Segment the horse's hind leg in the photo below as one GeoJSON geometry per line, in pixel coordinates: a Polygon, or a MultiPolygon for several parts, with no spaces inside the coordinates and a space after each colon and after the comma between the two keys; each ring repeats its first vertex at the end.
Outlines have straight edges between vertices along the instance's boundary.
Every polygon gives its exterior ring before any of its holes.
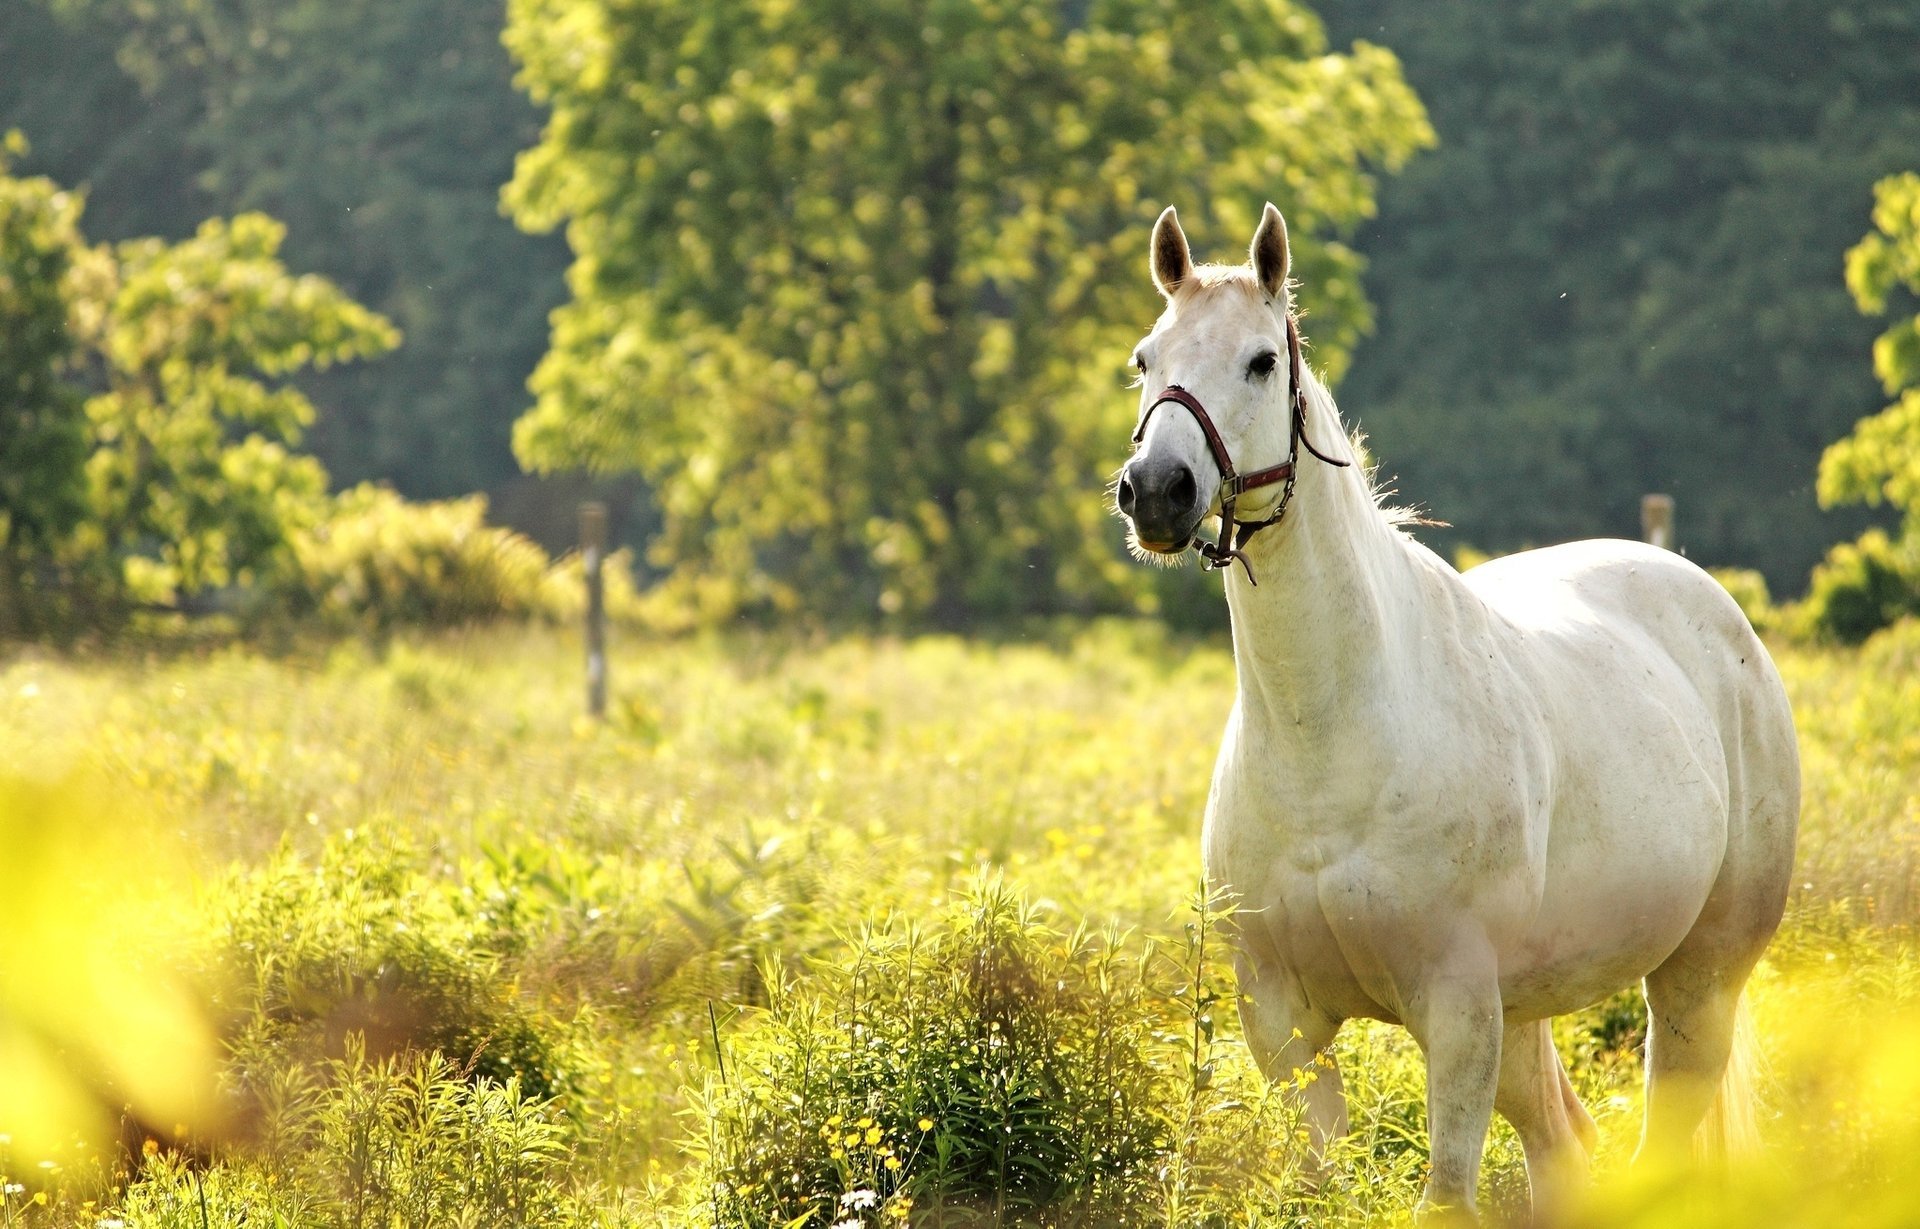
{"type": "Polygon", "coordinates": [[[1590,1150],[1598,1139],[1594,1124],[1577,1097],[1552,1042],[1550,1020],[1508,1025],[1503,1040],[1495,1107],[1514,1127],[1523,1145],[1536,1220],[1545,1218],[1585,1186],[1588,1172],[1590,1150]]]}
{"type": "Polygon", "coordinates": [[[1649,1013],[1647,1049],[1647,1104],[1645,1126],[1636,1161],[1654,1157],[1685,1157],[1721,1088],[1733,1048],[1741,991],[1752,965],[1751,959],[1723,969],[1681,960],[1678,953],[1645,979],[1649,1013]]]}
{"type": "Polygon", "coordinates": [[[1695,926],[1673,953],[1644,979],[1649,1011],[1646,1122],[1637,1158],[1688,1156],[1718,1096],[1723,1138],[1698,1140],[1710,1150],[1751,1141],[1751,1096],[1743,1061],[1727,1078],[1740,1018],[1742,990],[1781,919],[1791,871],[1799,788],[1788,723],[1774,741],[1785,741],[1789,778],[1776,789],[1760,790],[1746,780],[1745,762],[1760,762],[1757,753],[1736,764],[1733,826],[1725,862],[1695,926]],[[1761,797],[1762,805],[1749,808],[1743,799],[1761,797]]]}

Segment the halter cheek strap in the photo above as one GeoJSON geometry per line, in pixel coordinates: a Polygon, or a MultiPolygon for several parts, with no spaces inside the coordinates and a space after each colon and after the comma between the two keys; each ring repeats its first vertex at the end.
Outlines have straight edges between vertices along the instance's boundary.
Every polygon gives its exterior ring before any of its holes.
{"type": "Polygon", "coordinates": [[[1143,439],[1150,417],[1161,404],[1176,404],[1189,411],[1203,432],[1220,475],[1221,528],[1217,541],[1200,543],[1196,548],[1208,570],[1228,568],[1236,559],[1245,570],[1250,583],[1258,584],[1244,550],[1247,541],[1258,531],[1282,520],[1289,505],[1296,480],[1298,450],[1302,444],[1319,460],[1338,467],[1347,467],[1351,462],[1326,456],[1307,437],[1300,342],[1296,319],[1288,313],[1286,324],[1292,386],[1289,448],[1285,462],[1243,475],[1236,472],[1228,449],[1198,397],[1179,385],[1167,385],[1143,413],[1132,438],[1136,445],[1143,439]],[[1278,503],[1267,517],[1258,521],[1238,521],[1235,515],[1235,500],[1245,492],[1278,482],[1285,484],[1278,503]]]}

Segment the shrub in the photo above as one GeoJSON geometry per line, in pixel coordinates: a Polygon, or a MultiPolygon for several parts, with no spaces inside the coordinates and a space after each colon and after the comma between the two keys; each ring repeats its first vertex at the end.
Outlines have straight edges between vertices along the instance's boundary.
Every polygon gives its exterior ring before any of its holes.
{"type": "Polygon", "coordinates": [[[1243,1055],[1215,1045],[1212,1012],[1221,1000],[1207,956],[1210,917],[1202,913],[1182,959],[1115,935],[1060,934],[1000,886],[978,887],[932,929],[881,921],[853,939],[851,953],[790,982],[771,972],[772,1003],[763,1015],[726,1042],[715,1076],[695,1097],[697,1166],[681,1185],[680,1218],[705,1225],[892,1224],[933,1214],[939,1222],[1086,1225],[1189,1223],[1206,1214],[1241,1216],[1278,1198],[1269,1182],[1289,1155],[1286,1114],[1243,1055]]]}
{"type": "Polygon", "coordinates": [[[203,1229],[205,1225],[466,1226],[552,1226],[569,1221],[561,1188],[568,1148],[567,1128],[549,1103],[524,1097],[517,1082],[472,1081],[440,1054],[373,1060],[352,1046],[314,1078],[297,1066],[279,1069],[260,1118],[257,1146],[218,1159],[202,1171],[171,1155],[156,1154],[126,1192],[119,1220],[146,1229],[203,1229]]]}
{"type": "Polygon", "coordinates": [[[358,1045],[378,1058],[405,1052],[445,1053],[471,1077],[518,1084],[534,1097],[554,1095],[570,1083],[564,1062],[528,1008],[519,1002],[498,958],[483,940],[484,918],[468,918],[456,904],[458,890],[425,874],[414,851],[403,845],[378,845],[363,838],[330,841],[316,865],[286,853],[260,872],[229,882],[213,955],[211,977],[223,994],[237,1082],[249,1097],[259,1097],[261,1056],[279,1051],[312,1060],[340,1058],[358,1045]]]}
{"type": "Polygon", "coordinates": [[[1904,616],[1920,613],[1920,548],[1911,536],[1893,540],[1881,529],[1870,529],[1855,542],[1837,544],[1812,572],[1808,594],[1797,613],[1801,630],[1818,638],[1855,645],[1904,616]]]}
{"type": "Polygon", "coordinates": [[[291,606],[329,619],[384,629],[405,625],[444,626],[502,617],[525,618],[542,613],[549,559],[538,545],[512,531],[485,524],[486,499],[479,495],[438,502],[410,503],[388,489],[365,484],[339,495],[331,516],[295,543],[299,574],[291,606]]]}

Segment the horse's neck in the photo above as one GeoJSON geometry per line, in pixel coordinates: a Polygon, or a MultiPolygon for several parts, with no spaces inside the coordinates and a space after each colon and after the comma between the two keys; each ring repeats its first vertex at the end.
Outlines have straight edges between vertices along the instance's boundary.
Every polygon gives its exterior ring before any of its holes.
{"type": "Polygon", "coordinates": [[[1250,540],[1247,554],[1259,583],[1255,586],[1238,566],[1228,569],[1227,588],[1243,719],[1264,719],[1280,737],[1335,737],[1355,718],[1400,638],[1397,621],[1419,607],[1423,579],[1413,551],[1379,509],[1328,393],[1309,379],[1308,434],[1326,455],[1355,461],[1348,469],[1328,465],[1300,448],[1295,494],[1284,521],[1250,540]]]}

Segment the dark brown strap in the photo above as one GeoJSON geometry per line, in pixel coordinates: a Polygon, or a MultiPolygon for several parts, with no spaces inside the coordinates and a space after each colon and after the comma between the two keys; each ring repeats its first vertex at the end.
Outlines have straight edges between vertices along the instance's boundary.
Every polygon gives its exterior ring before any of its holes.
{"type": "Polygon", "coordinates": [[[1144,433],[1148,419],[1155,408],[1164,403],[1176,403],[1187,409],[1202,429],[1222,477],[1223,490],[1233,486],[1236,476],[1229,452],[1206,411],[1196,396],[1179,385],[1168,385],[1159,394],[1143,416],[1135,436],[1136,444],[1144,433]]]}
{"type": "Polygon", "coordinates": [[[1285,480],[1293,476],[1294,462],[1290,460],[1278,465],[1236,477],[1231,484],[1235,487],[1231,494],[1237,495],[1256,488],[1285,480]]]}

